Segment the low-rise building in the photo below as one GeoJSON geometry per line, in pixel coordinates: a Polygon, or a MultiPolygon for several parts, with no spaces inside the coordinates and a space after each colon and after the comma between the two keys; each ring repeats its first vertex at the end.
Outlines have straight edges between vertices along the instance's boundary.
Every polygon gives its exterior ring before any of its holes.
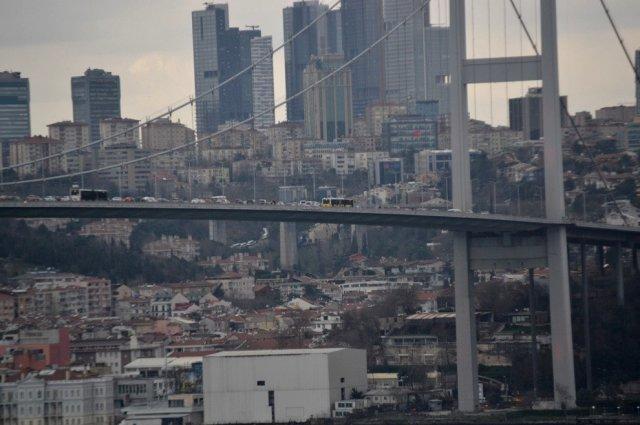
{"type": "Polygon", "coordinates": [[[189,235],[186,239],[175,236],[170,236],[162,235],[161,239],[145,244],[142,249],[143,253],[153,256],[164,258],[170,258],[174,257],[188,261],[193,261],[199,256],[200,250],[200,245],[198,241],[194,240],[189,235]]]}
{"type": "Polygon", "coordinates": [[[366,373],[366,352],[362,350],[340,348],[271,350],[247,351],[229,351],[206,356],[204,360],[204,390],[205,424],[303,422],[313,418],[331,418],[336,402],[350,399],[351,391],[364,392],[367,386],[366,373]]]}
{"type": "Polygon", "coordinates": [[[102,219],[102,220],[91,222],[83,225],[79,233],[80,236],[92,236],[109,244],[123,245],[130,248],[130,237],[136,224],[131,221],[119,219],[102,219]]]}

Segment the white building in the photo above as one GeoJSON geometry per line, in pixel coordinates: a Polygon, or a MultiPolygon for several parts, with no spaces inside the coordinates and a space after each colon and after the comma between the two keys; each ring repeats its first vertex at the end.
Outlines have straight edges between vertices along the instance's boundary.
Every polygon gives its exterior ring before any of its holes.
{"type": "Polygon", "coordinates": [[[275,124],[274,101],[274,89],[273,60],[270,54],[272,50],[272,36],[252,38],[250,42],[252,63],[257,63],[253,70],[252,79],[253,109],[253,116],[261,115],[254,120],[254,128],[267,128],[275,124]]]}
{"type": "Polygon", "coordinates": [[[59,371],[43,371],[36,375],[32,375],[20,381],[9,383],[0,383],[0,412],[4,412],[0,418],[0,423],[10,425],[42,425],[46,424],[77,425],[89,424],[110,425],[114,424],[114,386],[112,377],[106,377],[86,379],[74,379],[68,375],[65,380],[56,379],[59,371]]]}
{"type": "Polygon", "coordinates": [[[203,381],[206,424],[291,422],[303,422],[312,418],[329,418],[337,401],[349,399],[352,389],[363,392],[367,389],[366,350],[338,348],[319,349],[246,351],[222,352],[205,357],[203,367],[203,381]]]}

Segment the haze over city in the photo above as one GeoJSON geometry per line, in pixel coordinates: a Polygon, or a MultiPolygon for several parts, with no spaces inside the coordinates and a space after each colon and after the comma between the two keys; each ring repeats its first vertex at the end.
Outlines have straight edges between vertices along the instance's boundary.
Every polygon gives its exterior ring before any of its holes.
{"type": "Polygon", "coordinates": [[[629,0],[239,0],[200,2],[192,0],[0,1],[0,425],[214,425],[264,423],[466,425],[502,423],[640,425],[640,11],[640,2],[629,0]]]}

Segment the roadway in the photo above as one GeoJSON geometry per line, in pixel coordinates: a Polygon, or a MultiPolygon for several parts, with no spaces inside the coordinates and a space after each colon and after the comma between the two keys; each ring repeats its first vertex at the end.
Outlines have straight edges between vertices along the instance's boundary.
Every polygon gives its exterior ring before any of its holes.
{"type": "Polygon", "coordinates": [[[615,226],[596,223],[575,222],[566,220],[555,221],[542,218],[522,217],[492,214],[484,214],[400,208],[334,208],[306,207],[295,205],[194,204],[180,203],[135,203],[113,202],[2,202],[0,206],[0,218],[94,218],[207,220],[279,222],[335,223],[380,226],[400,226],[469,232],[475,235],[510,233],[543,233],[546,228],[565,225],[570,242],[578,243],[603,244],[620,242],[629,247],[640,244],[640,227],[615,226]]]}

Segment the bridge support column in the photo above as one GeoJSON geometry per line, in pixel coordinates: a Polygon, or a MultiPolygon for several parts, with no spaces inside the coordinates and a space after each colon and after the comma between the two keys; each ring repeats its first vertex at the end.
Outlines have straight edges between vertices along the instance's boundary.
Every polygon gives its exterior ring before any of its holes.
{"type": "Polygon", "coordinates": [[[298,251],[297,242],[296,223],[282,222],[280,224],[280,267],[285,270],[293,270],[298,262],[298,251]]]}
{"type": "Polygon", "coordinates": [[[456,342],[458,394],[458,409],[463,412],[472,412],[476,410],[478,403],[478,389],[477,344],[473,280],[469,262],[469,252],[468,235],[463,232],[456,232],[453,237],[455,280],[456,342]]]}
{"type": "Polygon", "coordinates": [[[586,263],[587,258],[586,251],[586,247],[584,243],[580,244],[581,262],[582,297],[583,303],[583,326],[584,340],[585,360],[586,384],[587,390],[591,391],[593,387],[592,380],[591,344],[590,335],[590,311],[589,286],[587,274],[586,263]]]}
{"type": "Polygon", "coordinates": [[[616,290],[617,300],[618,306],[623,307],[625,303],[624,273],[623,265],[622,256],[623,251],[622,244],[618,242],[615,247],[614,251],[615,259],[616,285],[616,290]]]}
{"type": "Polygon", "coordinates": [[[351,229],[351,233],[352,241],[355,240],[357,247],[358,253],[363,253],[364,246],[366,238],[366,227],[359,225],[352,225],[351,229]]]}
{"type": "Polygon", "coordinates": [[[565,227],[549,228],[547,232],[548,246],[549,282],[550,314],[552,345],[552,355],[554,386],[554,396],[556,408],[573,408],[576,404],[576,397],[571,316],[570,292],[566,230],[565,227]]]}
{"type": "Polygon", "coordinates": [[[219,221],[209,220],[209,240],[224,244],[228,243],[227,242],[227,227],[225,221],[219,221]]]}

